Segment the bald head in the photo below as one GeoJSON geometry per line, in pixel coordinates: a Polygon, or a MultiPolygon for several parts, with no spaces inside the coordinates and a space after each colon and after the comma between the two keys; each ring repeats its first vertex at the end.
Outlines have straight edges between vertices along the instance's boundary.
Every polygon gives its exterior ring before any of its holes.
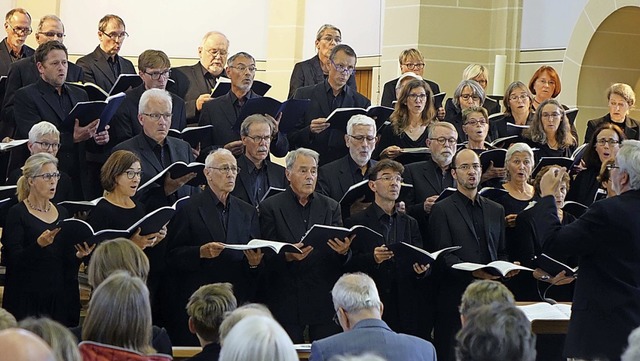
{"type": "Polygon", "coordinates": [[[13,328],[0,331],[0,350],[3,350],[0,354],[0,361],[56,361],[53,353],[49,347],[44,341],[34,334],[29,331],[13,328]]]}

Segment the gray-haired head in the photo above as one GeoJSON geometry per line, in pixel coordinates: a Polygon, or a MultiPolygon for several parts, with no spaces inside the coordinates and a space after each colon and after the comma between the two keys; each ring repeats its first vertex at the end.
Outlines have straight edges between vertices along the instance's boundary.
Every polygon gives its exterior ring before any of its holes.
{"type": "Polygon", "coordinates": [[[219,155],[228,155],[233,156],[233,153],[227,149],[223,148],[217,148],[209,153],[206,158],[205,161],[205,166],[209,167],[210,166],[214,165],[214,158],[219,155]]]}
{"type": "Polygon", "coordinates": [[[376,133],[377,129],[375,121],[370,117],[362,114],[357,114],[353,116],[352,116],[348,122],[347,125],[346,130],[348,135],[352,135],[353,133],[353,127],[359,125],[368,126],[372,126],[374,130],[374,133],[376,133]]]}
{"type": "Polygon", "coordinates": [[[299,156],[305,156],[310,157],[314,159],[317,165],[319,162],[319,153],[313,150],[306,148],[299,148],[289,152],[285,158],[286,168],[287,170],[292,171],[294,165],[296,161],[299,156]]]}
{"type": "Polygon", "coordinates": [[[640,189],[640,141],[636,140],[624,140],[616,157],[616,161],[620,172],[627,172],[629,179],[629,189],[636,190],[640,189]]]}
{"type": "Polygon", "coordinates": [[[470,88],[474,96],[480,97],[479,105],[483,104],[486,96],[484,90],[479,83],[473,80],[462,80],[459,84],[454,92],[453,98],[452,100],[456,108],[460,110],[460,104],[459,99],[463,92],[465,88],[470,88]]]}
{"type": "Polygon", "coordinates": [[[140,98],[138,110],[138,114],[146,113],[148,108],[147,109],[148,104],[151,100],[162,101],[167,102],[172,108],[172,99],[170,94],[168,91],[161,89],[153,88],[145,91],[140,98]]]}
{"type": "Polygon", "coordinates": [[[60,133],[56,126],[49,122],[45,121],[41,121],[32,126],[32,127],[29,131],[28,136],[29,142],[33,143],[37,141],[43,137],[43,136],[51,134],[59,138],[60,133]]]}
{"type": "Polygon", "coordinates": [[[342,275],[335,284],[331,292],[334,306],[335,309],[341,308],[350,313],[356,313],[363,310],[380,310],[382,304],[375,283],[371,277],[363,273],[352,273],[342,275]]]}

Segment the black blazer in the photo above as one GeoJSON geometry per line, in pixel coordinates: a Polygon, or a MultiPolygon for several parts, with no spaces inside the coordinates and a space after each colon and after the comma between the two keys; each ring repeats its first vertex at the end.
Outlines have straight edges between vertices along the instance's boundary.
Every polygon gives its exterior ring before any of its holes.
{"type": "MultiPolygon", "coordinates": [[[[248,190],[251,185],[251,179],[249,173],[249,161],[244,154],[237,159],[240,170],[237,177],[235,187],[231,194],[248,203],[257,206],[257,204],[253,204],[252,200],[252,196],[250,196],[248,190]]],[[[264,161],[267,168],[267,176],[270,187],[282,188],[286,188],[288,184],[288,181],[285,175],[285,168],[277,164],[271,162],[268,157],[264,161]]]]}
{"type": "MultiPolygon", "coordinates": [[[[146,139],[143,132],[132,138],[117,145],[113,149],[114,152],[118,150],[128,150],[138,155],[141,161],[141,166],[143,173],[140,185],[145,183],[164,169],[163,168],[146,139]]],[[[151,211],[163,206],[171,205],[173,198],[165,196],[163,187],[158,185],[151,185],[137,192],[135,197],[143,203],[147,211],[151,211]]],[[[186,141],[168,136],[165,140],[169,147],[169,151],[172,162],[181,161],[188,163],[195,161],[190,146],[186,141]]],[[[196,187],[185,185],[178,189],[175,194],[177,198],[181,198],[185,196],[191,195],[196,192],[196,187]]]]}
{"type": "MultiPolygon", "coordinates": [[[[90,82],[97,85],[107,92],[111,89],[117,78],[113,73],[99,46],[98,45],[94,51],[78,59],[76,64],[82,68],[84,72],[84,82],[90,82]]],[[[119,55],[117,60],[119,61],[121,74],[136,74],[136,72],[132,62],[119,55]]]]}
{"type": "MultiPolygon", "coordinates": [[[[383,92],[380,105],[388,107],[394,107],[393,102],[397,100],[396,96],[396,92],[395,88],[399,77],[385,83],[383,88],[383,92]]],[[[428,79],[424,79],[430,87],[434,95],[440,93],[440,89],[438,84],[428,79]]]]}
{"type": "MultiPolygon", "coordinates": [[[[584,142],[586,143],[590,141],[596,129],[603,123],[608,123],[617,124],[611,120],[610,113],[600,118],[589,120],[587,124],[587,128],[585,134],[584,142]]],[[[627,139],[633,139],[637,140],[640,139],[640,122],[634,119],[627,116],[625,119],[625,123],[626,127],[623,129],[627,139]]]]}
{"type": "MultiPolygon", "coordinates": [[[[504,115],[495,119],[490,120],[489,129],[489,139],[495,140],[504,137],[508,137],[507,123],[515,124],[515,121],[512,115],[508,114],[504,115]]],[[[533,121],[534,113],[530,113],[527,120],[526,124],[529,125],[533,121]]]]}
{"type": "MultiPolygon", "coordinates": [[[[318,134],[311,133],[309,125],[313,119],[327,117],[333,111],[330,107],[327,92],[325,92],[326,80],[316,85],[300,88],[295,92],[294,99],[311,99],[311,103],[304,116],[299,122],[296,127],[297,130],[293,131],[287,135],[289,141],[290,149],[295,149],[301,147],[311,148],[320,154],[320,166],[349,154],[345,143],[344,136],[347,130],[328,129],[318,134]]],[[[346,85],[343,90],[346,94],[342,104],[342,108],[353,107],[368,108],[371,104],[370,100],[355,91],[357,90],[346,85]]]]}
{"type": "Polygon", "coordinates": [[[408,190],[405,200],[407,213],[416,219],[420,225],[420,231],[426,248],[433,248],[429,241],[429,215],[424,210],[424,201],[429,197],[440,194],[445,188],[454,186],[454,181],[450,171],[446,171],[443,177],[437,164],[430,159],[425,161],[413,163],[406,166],[403,174],[404,182],[414,186],[408,190]]]}
{"type": "MultiPolygon", "coordinates": [[[[289,99],[293,97],[297,89],[300,88],[317,84],[322,83],[326,78],[320,64],[318,54],[313,57],[301,62],[295,63],[290,80],[290,86],[288,96],[289,99]]],[[[347,85],[355,90],[357,86],[354,73],[348,78],[347,85]]]]}
{"type": "MultiPolygon", "coordinates": [[[[316,188],[317,191],[337,201],[339,201],[350,187],[354,184],[352,175],[350,173],[349,154],[332,162],[320,167],[318,175],[318,180],[316,188]]],[[[370,160],[369,170],[378,162],[374,160],[370,160]]]]}
{"type": "MultiPolygon", "coordinates": [[[[0,76],[4,76],[8,74],[11,63],[12,64],[10,55],[8,50],[7,43],[7,38],[5,37],[0,43],[0,76]]],[[[22,48],[23,58],[32,56],[36,50],[24,44],[22,48]]]]}
{"type": "MultiPolygon", "coordinates": [[[[143,84],[125,92],[126,96],[110,123],[110,136],[112,144],[117,144],[134,136],[142,132],[142,126],[138,119],[138,108],[141,96],[146,90],[143,84]]],[[[177,95],[170,93],[172,100],[172,112],[171,129],[183,130],[187,125],[186,121],[185,102],[177,95]]]]}
{"type": "Polygon", "coordinates": [[[209,188],[193,197],[176,214],[168,227],[167,244],[167,263],[170,270],[170,284],[172,284],[172,298],[168,300],[169,305],[167,318],[172,320],[166,325],[174,343],[184,345],[186,341],[196,339],[188,330],[188,318],[184,308],[191,294],[203,285],[220,282],[229,282],[233,284],[234,294],[240,304],[253,301],[258,277],[262,267],[251,269],[242,251],[224,250],[218,257],[210,259],[200,258],[200,246],[213,241],[228,244],[245,244],[252,239],[260,238],[258,218],[256,208],[233,196],[228,198],[228,222],[226,230],[219,218],[215,203],[215,195],[209,188]]]}
{"type": "MultiPolygon", "coordinates": [[[[301,262],[286,262],[282,253],[268,259],[268,285],[267,305],[279,322],[290,324],[331,324],[334,311],[330,291],[342,272],[342,266],[346,259],[333,251],[325,256],[318,252],[313,251],[301,262]]],[[[259,205],[259,213],[261,232],[265,239],[298,244],[311,225],[320,224],[338,226],[342,225],[340,208],[337,202],[321,194],[314,193],[310,208],[308,227],[303,221],[302,213],[293,192],[289,186],[286,191],[268,198],[259,205]]]]}
{"type": "MultiPolygon", "coordinates": [[[[172,68],[171,79],[174,81],[167,84],[167,89],[181,97],[185,102],[186,108],[187,124],[193,124],[198,122],[201,113],[196,109],[196,101],[199,96],[203,94],[210,94],[212,90],[206,81],[203,75],[204,69],[200,62],[193,65],[172,68]]],[[[220,76],[227,77],[224,69],[220,76]]]]}
{"type": "MultiPolygon", "coordinates": [[[[203,105],[198,124],[199,126],[208,125],[213,125],[211,132],[211,143],[216,147],[222,147],[229,142],[236,141],[241,139],[239,128],[236,124],[238,120],[234,108],[231,91],[224,95],[207,102],[203,105]]],[[[288,140],[284,134],[278,133],[277,137],[272,140],[270,148],[271,153],[278,157],[282,157],[286,156],[289,146],[288,140]]],[[[251,91],[245,96],[249,99],[262,97],[251,91]]]]}
{"type": "Polygon", "coordinates": [[[562,227],[557,217],[554,198],[550,196],[542,198],[535,208],[539,208],[536,218],[539,226],[550,230],[546,235],[542,251],[553,257],[567,255],[580,256],[579,276],[576,282],[572,308],[572,313],[565,345],[565,357],[574,357],[588,359],[603,356],[612,360],[619,360],[620,352],[626,347],[628,334],[640,324],[640,231],[640,222],[636,221],[640,210],[640,190],[630,190],[619,195],[593,203],[585,214],[569,225],[562,227]]]}

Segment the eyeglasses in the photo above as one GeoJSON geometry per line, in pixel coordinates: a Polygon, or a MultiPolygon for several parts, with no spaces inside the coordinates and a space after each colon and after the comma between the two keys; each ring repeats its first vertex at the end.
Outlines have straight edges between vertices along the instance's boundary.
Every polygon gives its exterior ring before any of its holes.
{"type": "Polygon", "coordinates": [[[213,169],[220,171],[222,173],[228,174],[230,171],[232,174],[236,174],[240,171],[240,167],[226,166],[222,166],[224,167],[208,167],[206,168],[213,169]]]}
{"type": "Polygon", "coordinates": [[[43,178],[43,180],[48,181],[49,181],[55,178],[57,180],[59,179],[61,175],[59,172],[54,172],[56,173],[45,173],[38,175],[33,176],[32,178],[37,178],[39,177],[43,178]]]}
{"type": "Polygon", "coordinates": [[[227,55],[228,53],[228,51],[227,50],[219,49],[209,49],[205,51],[213,57],[219,56],[223,57],[227,55]]]}
{"type": "Polygon", "coordinates": [[[556,83],[555,81],[551,80],[549,80],[539,79],[535,81],[542,85],[546,85],[552,87],[552,86],[555,87],[556,83]]]}
{"type": "Polygon", "coordinates": [[[475,101],[479,100],[481,98],[477,95],[473,94],[461,94],[460,97],[461,98],[465,100],[469,100],[471,98],[475,101]]]}
{"type": "Polygon", "coordinates": [[[255,143],[258,144],[264,141],[268,143],[271,142],[272,137],[270,136],[245,136],[250,139],[255,143]]]}
{"type": "Polygon", "coordinates": [[[9,26],[14,34],[20,36],[27,36],[31,34],[32,32],[32,28],[30,27],[25,28],[21,27],[16,27],[14,28],[9,22],[5,23],[9,26]]]}
{"type": "Polygon", "coordinates": [[[395,176],[385,175],[375,179],[376,181],[381,180],[388,183],[395,182],[400,183],[403,181],[403,177],[399,176],[395,176]]]}
{"type": "Polygon", "coordinates": [[[62,39],[66,36],[64,33],[59,33],[51,31],[49,32],[38,32],[37,34],[43,35],[49,38],[54,38],[54,37],[62,39]]]}
{"type": "Polygon", "coordinates": [[[120,39],[124,40],[125,39],[130,35],[126,32],[127,31],[120,33],[113,32],[108,34],[103,31],[100,31],[102,34],[106,36],[112,40],[116,41],[120,39]]]}
{"type": "Polygon", "coordinates": [[[340,323],[339,318],[337,310],[332,319],[335,324],[339,326],[340,326],[340,323]]]}
{"type": "Polygon", "coordinates": [[[456,167],[453,169],[458,169],[463,171],[467,171],[473,168],[475,170],[480,170],[482,169],[482,165],[478,163],[474,163],[472,164],[463,164],[456,167]]]}
{"type": "Polygon", "coordinates": [[[172,117],[172,113],[141,113],[144,115],[149,117],[153,120],[155,121],[159,121],[161,119],[159,118],[164,118],[166,120],[171,120],[172,117]]]}
{"type": "Polygon", "coordinates": [[[128,179],[133,179],[137,176],[140,177],[142,177],[143,173],[142,171],[138,171],[128,170],[123,173],[124,174],[126,174],[128,179]]]}
{"type": "Polygon", "coordinates": [[[427,95],[425,94],[409,94],[407,97],[413,101],[418,101],[416,100],[424,101],[427,97],[427,95]]]}
{"type": "Polygon", "coordinates": [[[350,74],[354,72],[355,68],[351,66],[346,66],[338,64],[337,64],[331,60],[331,63],[336,70],[341,73],[343,73],[350,74]]]}
{"type": "Polygon", "coordinates": [[[518,96],[517,95],[513,95],[509,96],[509,100],[512,101],[526,101],[529,97],[528,95],[524,94],[518,96]]]}
{"type": "Polygon", "coordinates": [[[169,69],[161,72],[157,72],[149,73],[145,71],[144,70],[144,74],[148,75],[154,80],[159,80],[161,76],[162,77],[166,79],[171,75],[171,70],[169,69]]]}
{"type": "Polygon", "coordinates": [[[620,141],[616,139],[608,139],[600,138],[602,139],[597,139],[596,144],[602,146],[603,146],[606,144],[613,147],[619,145],[620,141]]]}
{"type": "Polygon", "coordinates": [[[614,164],[608,164],[606,167],[607,170],[611,171],[613,169],[619,169],[620,167],[614,164]]]}
{"type": "Polygon", "coordinates": [[[348,136],[356,141],[361,143],[365,141],[365,140],[370,143],[375,141],[376,139],[376,137],[372,136],[356,135],[358,136],[349,135],[348,136]]]}
{"type": "Polygon", "coordinates": [[[59,143],[40,142],[37,141],[33,143],[36,144],[37,144],[42,148],[49,150],[58,150],[61,144],[59,143]]]}
{"type": "Polygon", "coordinates": [[[323,36],[323,37],[319,39],[328,43],[335,42],[336,44],[340,44],[341,42],[341,37],[323,36]]]}
{"type": "Polygon", "coordinates": [[[229,68],[232,68],[237,70],[242,73],[243,73],[247,70],[252,73],[256,71],[257,69],[255,65],[247,66],[241,65],[235,66],[231,66],[230,64],[229,68]]]}
{"type": "Polygon", "coordinates": [[[422,69],[425,67],[425,63],[405,63],[404,66],[411,70],[417,70],[422,69]]]}
{"type": "Polygon", "coordinates": [[[452,138],[439,137],[437,138],[428,138],[432,141],[436,141],[436,142],[441,145],[445,145],[447,142],[449,145],[453,145],[457,144],[457,139],[452,137],[452,138]]]}
{"type": "Polygon", "coordinates": [[[487,125],[488,123],[486,119],[485,118],[475,119],[472,118],[468,120],[462,125],[469,125],[474,126],[478,124],[483,125],[487,125]]]}
{"type": "Polygon", "coordinates": [[[554,112],[552,113],[542,113],[541,117],[543,118],[541,119],[559,119],[563,115],[562,113],[554,112]]]}

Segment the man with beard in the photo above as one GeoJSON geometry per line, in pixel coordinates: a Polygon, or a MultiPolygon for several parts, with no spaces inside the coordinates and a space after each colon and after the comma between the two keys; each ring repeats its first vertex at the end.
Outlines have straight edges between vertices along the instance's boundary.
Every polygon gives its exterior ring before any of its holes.
{"type": "MultiPolygon", "coordinates": [[[[208,102],[203,106],[198,125],[213,125],[210,142],[215,147],[223,147],[231,151],[236,156],[243,154],[243,143],[240,139],[239,128],[236,123],[244,121],[244,119],[238,119],[243,105],[249,99],[261,97],[251,90],[256,72],[255,58],[246,52],[239,52],[229,58],[226,71],[231,81],[231,90],[226,94],[208,102]]],[[[278,132],[279,122],[268,115],[274,126],[271,142],[271,147],[275,156],[282,157],[286,155],[289,145],[286,136],[278,132]]]]}
{"type": "MultiPolygon", "coordinates": [[[[367,116],[363,115],[354,115],[347,123],[347,134],[344,136],[346,145],[349,150],[349,154],[341,158],[323,166],[319,169],[318,182],[318,192],[326,195],[339,202],[343,196],[351,186],[369,178],[369,172],[372,166],[376,165],[376,160],[371,160],[371,156],[376,144],[376,124],[374,120],[367,116]]],[[[372,203],[357,200],[354,204],[342,204],[342,212],[343,220],[346,220],[351,215],[363,210],[372,203]]]]}
{"type": "Polygon", "coordinates": [[[284,189],[287,185],[287,181],[284,167],[274,163],[269,160],[269,153],[273,127],[272,120],[263,115],[255,114],[246,118],[242,123],[240,128],[241,138],[245,150],[243,155],[238,158],[238,179],[232,194],[250,204],[257,206],[260,201],[265,195],[270,187],[272,187],[284,189]]]}
{"type": "Polygon", "coordinates": [[[407,165],[403,175],[405,183],[413,185],[404,199],[409,214],[417,220],[420,225],[420,230],[425,247],[431,248],[429,240],[429,215],[436,199],[443,190],[449,187],[454,187],[454,181],[450,172],[450,164],[456,149],[458,135],[453,125],[445,122],[435,122],[429,126],[426,144],[431,152],[431,159],[407,165]]]}
{"type": "Polygon", "coordinates": [[[481,269],[471,273],[452,269],[452,265],[462,262],[485,264],[498,260],[507,260],[507,255],[504,237],[505,227],[504,210],[502,206],[477,194],[481,177],[482,167],[478,156],[473,150],[465,149],[455,155],[452,161],[451,173],[457,184],[457,192],[432,206],[429,223],[432,245],[428,250],[433,251],[452,246],[462,246],[455,252],[443,255],[443,262],[437,265],[442,267],[438,270],[439,284],[436,303],[436,315],[434,329],[435,344],[440,360],[453,360],[454,336],[461,326],[460,319],[457,308],[464,290],[473,279],[499,279],[481,269]]]}

